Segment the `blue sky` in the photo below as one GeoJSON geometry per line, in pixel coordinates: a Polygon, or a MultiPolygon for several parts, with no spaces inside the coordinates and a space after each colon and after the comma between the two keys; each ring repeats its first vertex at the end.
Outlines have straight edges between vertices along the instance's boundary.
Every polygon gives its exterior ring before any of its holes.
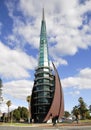
{"type": "Polygon", "coordinates": [[[39,47],[40,33],[42,14],[42,8],[45,7],[45,16],[47,32],[49,52],[50,62],[53,61],[57,68],[61,81],[64,93],[65,110],[71,111],[74,106],[78,104],[78,98],[82,96],[87,105],[87,106],[91,105],[91,62],[91,22],[91,0],[52,0],[48,1],[40,0],[0,0],[0,77],[3,81],[3,96],[4,100],[2,106],[2,112],[7,111],[7,106],[4,104],[10,99],[12,103],[11,108],[12,110],[18,106],[27,106],[26,97],[31,94],[31,92],[33,85],[34,75],[34,71],[37,66],[38,62],[38,55],[39,47]]]}

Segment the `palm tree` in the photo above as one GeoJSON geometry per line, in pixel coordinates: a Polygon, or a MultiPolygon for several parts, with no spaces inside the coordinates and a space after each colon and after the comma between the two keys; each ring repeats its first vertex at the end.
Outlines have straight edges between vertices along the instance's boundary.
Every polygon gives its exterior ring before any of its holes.
{"type": "MultiPolygon", "coordinates": [[[[2,94],[2,80],[0,78],[0,115],[1,113],[2,115],[1,109],[1,105],[3,101],[2,94]]],[[[0,121],[1,119],[1,115],[0,116],[0,121]]]]}
{"type": "MultiPolygon", "coordinates": [[[[0,78],[0,109],[1,107],[1,105],[3,101],[2,93],[2,89],[3,85],[2,84],[2,80],[0,78]]],[[[0,110],[1,112],[1,109],[0,110]]]]}
{"type": "Polygon", "coordinates": [[[9,99],[6,103],[8,107],[8,122],[10,117],[9,111],[10,113],[9,109],[11,105],[11,101],[9,99]]]}
{"type": "Polygon", "coordinates": [[[26,101],[27,99],[28,105],[28,123],[30,123],[30,106],[31,96],[27,96],[26,101]]]}

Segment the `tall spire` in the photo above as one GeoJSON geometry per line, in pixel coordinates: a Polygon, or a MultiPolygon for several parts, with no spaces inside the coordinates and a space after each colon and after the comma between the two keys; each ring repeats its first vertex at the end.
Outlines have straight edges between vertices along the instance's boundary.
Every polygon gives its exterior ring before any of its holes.
{"type": "Polygon", "coordinates": [[[41,26],[40,39],[39,57],[38,64],[38,66],[35,71],[35,75],[34,84],[32,92],[31,101],[31,117],[34,121],[35,123],[39,123],[46,122],[50,119],[55,117],[56,120],[56,117],[61,118],[63,114],[63,111],[64,107],[62,93],[60,79],[56,69],[53,63],[54,71],[56,73],[52,73],[52,71],[49,64],[48,51],[47,35],[46,32],[46,23],[44,19],[44,9],[43,7],[42,14],[41,26]]]}
{"type": "Polygon", "coordinates": [[[40,39],[40,43],[39,56],[39,64],[38,65],[39,67],[44,66],[48,66],[49,68],[49,64],[48,53],[48,47],[47,40],[46,27],[46,23],[44,19],[44,9],[43,7],[42,15],[41,28],[40,39]]]}
{"type": "Polygon", "coordinates": [[[44,9],[43,7],[42,18],[43,22],[45,19],[44,13],[44,9]]]}

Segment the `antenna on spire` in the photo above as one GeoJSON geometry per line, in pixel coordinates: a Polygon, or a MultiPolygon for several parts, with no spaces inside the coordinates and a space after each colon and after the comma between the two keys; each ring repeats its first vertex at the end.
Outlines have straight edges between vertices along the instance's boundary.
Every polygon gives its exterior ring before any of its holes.
{"type": "Polygon", "coordinates": [[[43,22],[45,17],[44,16],[44,7],[43,9],[42,16],[42,18],[43,22]]]}

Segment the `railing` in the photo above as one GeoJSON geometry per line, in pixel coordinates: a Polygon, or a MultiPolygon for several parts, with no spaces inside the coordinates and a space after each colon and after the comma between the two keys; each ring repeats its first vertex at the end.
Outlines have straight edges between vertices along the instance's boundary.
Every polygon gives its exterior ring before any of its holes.
{"type": "Polygon", "coordinates": [[[43,82],[45,83],[38,83],[33,86],[37,86],[42,85],[54,86],[55,85],[51,83],[47,83],[43,82]]]}

